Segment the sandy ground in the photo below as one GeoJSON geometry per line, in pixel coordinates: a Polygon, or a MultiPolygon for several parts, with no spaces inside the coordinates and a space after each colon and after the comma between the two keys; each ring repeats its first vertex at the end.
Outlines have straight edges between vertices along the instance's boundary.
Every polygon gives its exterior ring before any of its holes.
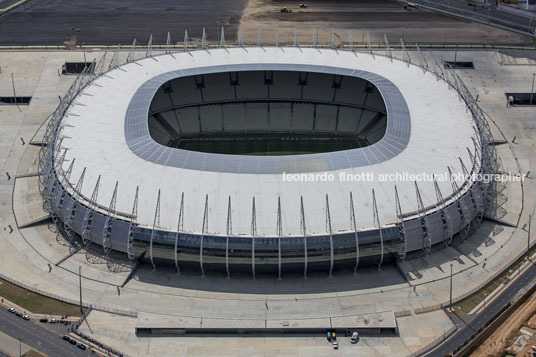
{"type": "MultiPolygon", "coordinates": [[[[510,346],[515,339],[520,334],[519,331],[520,327],[536,312],[536,292],[530,298],[507,319],[478,349],[473,352],[472,357],[502,356],[506,347],[510,346]]],[[[532,345],[536,344],[536,338],[532,337],[523,350],[516,356],[526,356],[532,345]]]]}
{"type": "Polygon", "coordinates": [[[346,0],[324,1],[308,1],[305,9],[299,8],[299,1],[277,0],[249,0],[240,22],[246,43],[257,43],[257,27],[261,28],[263,43],[274,43],[276,35],[275,26],[279,26],[279,35],[281,43],[294,43],[294,26],[297,28],[299,42],[311,44],[313,27],[317,29],[319,43],[329,44],[329,30],[333,25],[334,33],[334,40],[337,44],[348,42],[349,33],[352,29],[352,42],[357,44],[366,42],[366,34],[369,30],[372,43],[384,43],[383,35],[386,34],[390,43],[400,43],[401,37],[406,44],[423,43],[501,43],[505,44],[528,43],[529,39],[524,36],[476,23],[443,15],[439,13],[421,9],[404,9],[403,3],[392,0],[368,0],[352,1],[346,0]],[[283,7],[293,11],[290,13],[280,13],[283,7]]]}
{"type": "MultiPolygon", "coordinates": [[[[490,43],[507,44],[531,43],[528,37],[469,21],[444,15],[440,13],[419,8],[404,8],[404,3],[394,0],[239,0],[198,0],[194,2],[190,0],[94,0],[90,2],[82,0],[53,0],[41,1],[33,0],[5,14],[0,16],[0,45],[61,45],[75,43],[79,45],[130,43],[135,37],[140,44],[146,44],[151,33],[153,37],[153,44],[164,44],[169,31],[173,42],[182,43],[187,28],[189,39],[199,44],[205,27],[208,41],[216,44],[220,37],[221,26],[225,27],[225,38],[228,43],[236,43],[238,39],[238,25],[242,26],[246,44],[257,43],[257,26],[262,27],[262,43],[275,43],[275,25],[279,26],[281,43],[294,43],[294,25],[298,30],[299,42],[311,44],[313,26],[318,29],[318,43],[329,44],[329,27],[334,26],[334,43],[348,42],[350,29],[354,43],[364,43],[369,30],[372,43],[384,43],[383,36],[385,32],[391,44],[398,43],[402,37],[407,44],[447,43],[472,44],[490,43]],[[299,8],[300,1],[307,2],[307,8],[299,8]],[[285,6],[292,13],[280,13],[285,6]]],[[[4,2],[13,0],[0,0],[0,8],[4,2]]]]}

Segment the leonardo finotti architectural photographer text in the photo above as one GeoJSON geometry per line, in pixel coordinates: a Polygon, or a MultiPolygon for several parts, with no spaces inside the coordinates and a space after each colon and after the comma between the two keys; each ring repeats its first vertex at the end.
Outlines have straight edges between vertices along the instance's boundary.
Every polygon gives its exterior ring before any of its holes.
{"type": "Polygon", "coordinates": [[[371,182],[375,181],[382,182],[414,182],[453,181],[480,181],[485,183],[494,182],[503,182],[512,181],[516,182],[523,181],[525,176],[518,174],[507,173],[483,174],[471,174],[465,175],[462,173],[451,173],[447,172],[434,175],[427,173],[415,173],[401,172],[385,174],[368,171],[367,172],[355,173],[341,172],[337,173],[327,172],[305,173],[282,173],[282,180],[285,182],[371,182]]]}

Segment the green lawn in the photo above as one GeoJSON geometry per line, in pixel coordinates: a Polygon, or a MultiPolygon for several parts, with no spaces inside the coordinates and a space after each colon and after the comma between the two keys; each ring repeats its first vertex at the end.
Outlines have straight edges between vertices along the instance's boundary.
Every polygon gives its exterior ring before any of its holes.
{"type": "Polygon", "coordinates": [[[364,143],[359,139],[348,137],[322,136],[315,136],[295,134],[286,134],[282,135],[274,134],[251,134],[249,135],[217,135],[209,137],[180,139],[172,143],[170,146],[177,148],[193,151],[212,153],[239,155],[274,156],[308,154],[346,150],[364,146],[364,143]]]}
{"type": "Polygon", "coordinates": [[[19,287],[4,280],[0,279],[0,296],[3,298],[8,300],[33,313],[56,315],[81,316],[79,306],[70,304],[44,296],[19,287]]]}
{"type": "MultiPolygon", "coordinates": [[[[484,298],[490,295],[500,284],[504,282],[518,269],[527,261],[526,255],[520,258],[515,262],[507,269],[495,279],[482,288],[481,290],[452,305],[454,309],[458,315],[463,316],[467,315],[471,310],[484,300],[484,298]]],[[[529,250],[529,255],[532,255],[536,250],[536,245],[529,250]]]]}

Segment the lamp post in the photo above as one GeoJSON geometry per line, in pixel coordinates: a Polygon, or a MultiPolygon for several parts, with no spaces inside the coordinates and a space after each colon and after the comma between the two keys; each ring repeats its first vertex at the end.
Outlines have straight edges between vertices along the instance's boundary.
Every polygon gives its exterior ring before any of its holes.
{"type": "Polygon", "coordinates": [[[529,217],[529,223],[528,227],[527,244],[527,257],[529,256],[530,244],[531,226],[531,220],[532,216],[530,214],[529,217]]]}
{"type": "Polygon", "coordinates": [[[530,101],[529,105],[532,105],[533,103],[534,86],[534,82],[536,74],[536,73],[531,74],[533,75],[531,91],[530,101]]]}
{"type": "Polygon", "coordinates": [[[79,265],[79,273],[78,271],[79,279],[79,294],[80,302],[79,300],[80,306],[80,310],[81,314],[83,314],[82,301],[82,287],[81,270],[81,265],[79,265]]]}
{"type": "Polygon", "coordinates": [[[453,265],[454,264],[450,263],[450,293],[449,304],[449,308],[453,309],[452,308],[452,285],[453,279],[452,281],[453,275],[453,265]]]}

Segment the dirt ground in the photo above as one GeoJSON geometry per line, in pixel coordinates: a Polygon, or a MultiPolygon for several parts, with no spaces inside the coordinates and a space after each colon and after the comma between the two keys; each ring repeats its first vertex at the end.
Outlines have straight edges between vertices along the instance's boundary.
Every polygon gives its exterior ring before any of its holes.
{"type": "MultiPolygon", "coordinates": [[[[505,348],[511,345],[520,334],[519,330],[524,323],[536,312],[536,293],[535,293],[519,308],[485,341],[482,344],[478,349],[473,352],[472,357],[480,357],[503,356],[505,348]]],[[[536,338],[532,337],[528,341],[524,349],[515,356],[527,356],[528,352],[532,350],[532,345],[536,345],[536,338]]]]}
{"type": "Polygon", "coordinates": [[[249,0],[240,22],[246,43],[257,43],[257,27],[260,26],[262,34],[261,42],[274,44],[276,36],[276,24],[279,28],[280,43],[294,43],[294,26],[297,28],[299,42],[311,44],[312,40],[313,26],[318,30],[318,43],[329,44],[329,30],[333,25],[334,33],[334,40],[337,44],[349,42],[349,30],[352,30],[352,43],[357,44],[366,43],[366,32],[370,31],[371,43],[384,43],[383,35],[386,34],[390,43],[400,43],[400,37],[407,44],[429,44],[456,43],[463,44],[500,43],[505,44],[530,43],[527,37],[499,29],[425,10],[412,8],[404,9],[403,3],[393,0],[364,0],[354,1],[346,0],[322,1],[318,0],[306,1],[308,8],[299,8],[300,1],[276,0],[249,0]],[[293,12],[283,14],[280,10],[285,7],[293,12]]]}

